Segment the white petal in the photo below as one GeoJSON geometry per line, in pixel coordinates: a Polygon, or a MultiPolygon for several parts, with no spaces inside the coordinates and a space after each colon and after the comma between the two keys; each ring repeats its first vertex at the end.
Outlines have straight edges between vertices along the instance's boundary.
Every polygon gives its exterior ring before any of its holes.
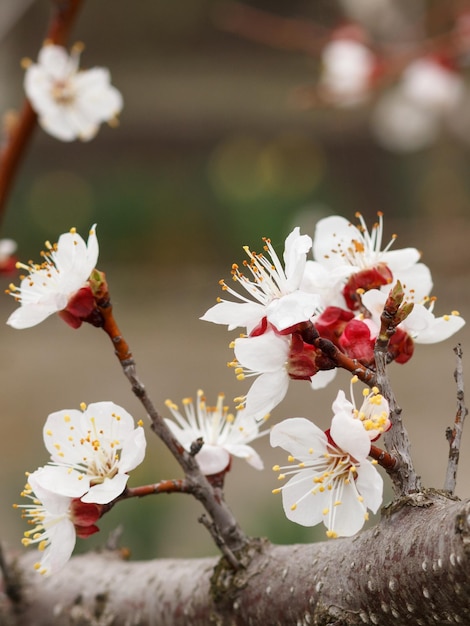
{"type": "Polygon", "coordinates": [[[274,300],[266,307],[266,315],[268,320],[277,330],[281,331],[294,325],[301,322],[310,320],[321,303],[320,295],[315,294],[311,294],[300,291],[295,292],[274,300]]]}
{"type": "Polygon", "coordinates": [[[121,494],[125,489],[129,476],[126,474],[117,474],[111,479],[106,477],[103,482],[92,486],[85,495],[81,497],[82,502],[90,503],[103,504],[109,503],[121,494]]]}
{"type": "Polygon", "coordinates": [[[50,544],[45,550],[41,562],[41,566],[39,571],[45,570],[44,574],[49,575],[54,574],[63,568],[71,556],[76,542],[76,534],[74,525],[69,519],[63,518],[54,525],[48,532],[50,544]]]}
{"type": "Polygon", "coordinates": [[[266,373],[259,376],[252,385],[246,397],[245,412],[247,415],[252,416],[257,419],[262,419],[276,406],[280,403],[287,393],[289,378],[286,371],[283,369],[275,372],[266,373]]]}
{"type": "Polygon", "coordinates": [[[457,315],[447,315],[435,319],[430,327],[423,331],[418,333],[414,339],[415,342],[421,344],[430,344],[439,342],[447,339],[460,330],[465,324],[465,320],[461,317],[457,315]]]}
{"type": "Polygon", "coordinates": [[[69,410],[60,410],[49,415],[43,428],[43,438],[46,448],[55,462],[73,464],[81,462],[83,455],[83,450],[79,439],[86,434],[81,431],[80,427],[80,423],[82,412],[74,409],[69,410]]]}
{"type": "Polygon", "coordinates": [[[355,419],[352,415],[350,416],[343,413],[339,413],[333,416],[330,432],[332,439],[340,449],[349,454],[357,461],[361,461],[369,455],[370,449],[370,439],[360,420],[355,419]]]}
{"type": "Polygon", "coordinates": [[[49,466],[39,468],[28,476],[28,482],[37,498],[38,498],[51,515],[58,516],[65,514],[69,509],[71,498],[58,494],[55,492],[42,485],[43,479],[44,478],[47,485],[48,480],[49,466]]]}
{"type": "Polygon", "coordinates": [[[336,376],[337,372],[336,368],[329,370],[322,370],[317,372],[311,379],[311,386],[313,390],[323,389],[324,388],[333,381],[336,376]]]}
{"type": "Polygon", "coordinates": [[[333,516],[333,522],[330,528],[339,536],[351,536],[357,533],[363,527],[366,517],[366,508],[365,503],[361,501],[353,480],[350,484],[343,483],[343,488],[340,503],[336,505],[332,503],[334,507],[333,516]]]}
{"type": "Polygon", "coordinates": [[[324,432],[314,424],[305,418],[298,417],[287,419],[273,426],[270,432],[270,444],[274,447],[279,446],[299,460],[305,460],[313,457],[312,455],[318,456],[324,453],[327,448],[327,438],[324,432]]]}
{"type": "Polygon", "coordinates": [[[76,64],[75,60],[71,58],[64,47],[53,45],[44,45],[41,49],[38,56],[38,63],[50,76],[56,80],[61,81],[67,78],[74,69],[76,69],[76,64]]]}
{"type": "Polygon", "coordinates": [[[352,416],[354,408],[353,404],[347,399],[343,390],[339,390],[337,396],[332,405],[333,413],[336,414],[340,412],[343,412],[347,414],[352,416]]]}
{"type": "Polygon", "coordinates": [[[312,239],[307,235],[300,235],[300,229],[297,227],[286,237],[284,255],[285,273],[287,280],[289,290],[293,290],[298,288],[301,282],[306,262],[306,255],[312,246],[312,239]]]}
{"type": "Polygon", "coordinates": [[[265,467],[262,460],[258,453],[250,446],[241,444],[227,444],[225,447],[231,455],[244,459],[253,467],[256,469],[261,470],[265,467]]]}
{"type": "Polygon", "coordinates": [[[198,463],[203,474],[208,475],[216,474],[226,469],[230,462],[230,455],[228,451],[221,447],[208,444],[203,446],[199,453],[195,456],[198,463]]]}
{"type": "Polygon", "coordinates": [[[272,332],[267,332],[258,336],[236,339],[235,344],[234,351],[236,358],[242,366],[256,372],[272,372],[278,370],[283,367],[287,360],[289,348],[289,341],[286,337],[282,337],[272,332]]]}
{"type": "Polygon", "coordinates": [[[422,263],[417,263],[406,270],[394,271],[394,278],[402,283],[405,293],[405,300],[417,302],[422,301],[425,297],[430,295],[433,285],[432,276],[428,267],[422,263]]]}
{"type": "Polygon", "coordinates": [[[75,470],[62,466],[47,465],[43,468],[41,474],[36,478],[38,485],[47,490],[58,495],[70,498],[77,498],[82,496],[89,488],[89,478],[85,475],[75,470]]]}
{"type": "Polygon", "coordinates": [[[397,250],[393,250],[382,253],[382,261],[389,267],[393,274],[403,271],[417,264],[421,256],[420,252],[415,248],[410,247],[397,250]]]}
{"type": "Polygon", "coordinates": [[[18,329],[23,329],[32,327],[40,323],[52,314],[65,307],[58,308],[50,305],[43,305],[39,303],[34,305],[24,305],[15,310],[8,318],[6,323],[13,328],[18,329]]]}
{"type": "Polygon", "coordinates": [[[200,319],[218,324],[228,325],[228,331],[232,330],[238,327],[244,327],[251,328],[260,322],[265,313],[263,305],[256,303],[238,303],[226,301],[222,301],[210,308],[200,319]]]}
{"type": "Polygon", "coordinates": [[[323,510],[329,507],[331,496],[329,491],[311,493],[314,478],[318,473],[310,469],[306,469],[299,472],[290,479],[282,488],[282,498],[284,511],[287,518],[296,523],[305,526],[312,526],[316,525],[324,520],[323,510]]]}
{"type": "Polygon", "coordinates": [[[343,256],[339,253],[331,252],[340,248],[344,249],[349,247],[353,239],[361,240],[362,236],[358,229],[347,220],[340,216],[330,216],[319,220],[316,225],[313,247],[313,251],[314,259],[329,269],[345,264],[343,256]]]}
{"type": "Polygon", "coordinates": [[[120,472],[129,472],[135,468],[144,460],[146,448],[146,441],[144,429],[141,427],[137,427],[125,440],[125,442],[122,448],[119,463],[120,472]]]}
{"type": "Polygon", "coordinates": [[[360,463],[357,467],[357,473],[356,486],[360,494],[364,499],[364,505],[374,513],[376,513],[383,501],[383,481],[382,477],[374,465],[367,460],[360,463]]]}

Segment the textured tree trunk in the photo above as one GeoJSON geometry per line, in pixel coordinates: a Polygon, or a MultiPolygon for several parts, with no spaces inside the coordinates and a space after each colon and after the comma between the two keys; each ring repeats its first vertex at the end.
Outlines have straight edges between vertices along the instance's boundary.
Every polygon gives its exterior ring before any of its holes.
{"type": "Polygon", "coordinates": [[[16,600],[3,596],[0,623],[6,626],[167,626],[220,624],[225,625],[344,625],[377,624],[381,626],[470,624],[470,502],[452,500],[436,492],[427,492],[408,497],[386,509],[379,525],[350,539],[341,539],[310,545],[275,546],[264,540],[253,540],[241,557],[247,566],[235,573],[216,558],[185,560],[159,560],[144,562],[125,562],[115,553],[96,553],[75,557],[57,577],[43,578],[32,570],[33,554],[22,555],[14,564],[13,575],[9,581],[10,593],[16,600]]]}

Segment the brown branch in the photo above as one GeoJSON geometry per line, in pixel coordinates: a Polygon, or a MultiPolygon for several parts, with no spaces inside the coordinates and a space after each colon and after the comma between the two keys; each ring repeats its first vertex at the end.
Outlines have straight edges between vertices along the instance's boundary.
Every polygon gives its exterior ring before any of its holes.
{"type": "Polygon", "coordinates": [[[10,622],[6,615],[1,623],[16,626],[62,626],[66,624],[112,624],[117,626],[134,623],[141,625],[204,626],[213,623],[222,626],[253,626],[307,624],[345,626],[364,624],[426,626],[430,624],[470,624],[470,550],[470,503],[456,501],[431,492],[409,497],[387,509],[378,525],[353,537],[312,544],[276,546],[262,540],[254,541],[245,549],[249,560],[245,569],[235,572],[227,570],[216,558],[194,559],[169,559],[129,562],[109,553],[94,553],[74,557],[58,577],[42,578],[32,568],[36,554],[24,553],[16,564],[19,584],[27,593],[27,602],[9,608],[10,622]]]}
{"type": "MultiPolygon", "coordinates": [[[[8,130],[5,143],[0,153],[0,221],[5,213],[7,200],[10,192],[22,158],[25,154],[29,142],[36,126],[37,116],[27,99],[23,106],[18,118],[8,130]]],[[[45,39],[53,44],[62,45],[66,44],[83,0],[53,0],[53,13],[45,39]]]]}
{"type": "Polygon", "coordinates": [[[166,493],[166,494],[173,493],[192,493],[191,486],[182,479],[172,479],[168,480],[164,480],[157,483],[139,486],[137,487],[129,487],[119,496],[113,501],[115,503],[121,500],[126,500],[135,497],[144,497],[150,495],[166,493]]]}
{"type": "Polygon", "coordinates": [[[380,389],[382,394],[389,403],[391,428],[383,436],[384,443],[388,452],[394,457],[398,459],[397,465],[388,471],[394,487],[395,494],[400,497],[421,490],[420,478],[415,471],[411,455],[411,445],[408,434],[401,418],[401,409],[398,405],[389,380],[387,370],[389,341],[398,325],[410,311],[410,306],[405,303],[402,307],[403,297],[403,291],[398,283],[390,293],[381,316],[381,328],[375,344],[374,352],[377,376],[377,385],[380,389]]]}
{"type": "Polygon", "coordinates": [[[310,20],[299,18],[286,18],[267,11],[261,10],[239,2],[225,2],[216,4],[213,16],[215,25],[221,30],[235,34],[245,39],[264,45],[279,49],[304,52],[310,55],[317,55],[328,40],[330,33],[329,29],[310,20]]]}
{"type": "Polygon", "coordinates": [[[144,407],[150,419],[151,427],[154,432],[168,448],[182,468],[185,474],[185,488],[200,501],[213,521],[219,535],[223,540],[220,544],[222,551],[226,545],[227,549],[224,553],[229,562],[233,562],[233,552],[239,551],[246,545],[247,539],[224,500],[220,489],[214,489],[208,480],[201,472],[194,454],[185,450],[173,435],[163,418],[157,410],[137,375],[135,362],[129,347],[122,335],[113,314],[113,309],[108,293],[96,302],[102,317],[103,329],[110,338],[115,349],[115,353],[121,365],[124,374],[131,384],[133,392],[144,407]]]}
{"type": "Polygon", "coordinates": [[[372,444],[369,455],[382,467],[388,471],[395,470],[398,462],[397,458],[384,450],[372,444]]]}
{"type": "Polygon", "coordinates": [[[444,489],[453,495],[455,490],[458,464],[459,460],[461,440],[465,418],[468,413],[464,398],[464,389],[463,366],[462,360],[463,354],[461,344],[458,344],[454,349],[456,356],[456,368],[454,372],[454,377],[457,387],[457,410],[453,427],[446,430],[446,437],[449,443],[449,454],[444,489]]]}

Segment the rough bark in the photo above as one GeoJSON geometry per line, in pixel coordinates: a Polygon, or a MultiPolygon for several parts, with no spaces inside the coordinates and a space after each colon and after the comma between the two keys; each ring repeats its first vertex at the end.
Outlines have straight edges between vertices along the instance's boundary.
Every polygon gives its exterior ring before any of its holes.
{"type": "Polygon", "coordinates": [[[460,502],[433,491],[410,496],[386,508],[378,525],[351,538],[306,545],[275,546],[264,540],[254,540],[241,556],[247,566],[236,573],[216,558],[185,560],[159,560],[144,562],[125,562],[114,553],[92,554],[75,557],[59,577],[43,578],[31,569],[32,554],[23,555],[14,564],[12,595],[20,598],[15,602],[3,595],[1,623],[10,626],[101,626],[264,625],[313,625],[356,626],[360,624],[378,624],[386,626],[470,623],[470,501],[460,502]]]}

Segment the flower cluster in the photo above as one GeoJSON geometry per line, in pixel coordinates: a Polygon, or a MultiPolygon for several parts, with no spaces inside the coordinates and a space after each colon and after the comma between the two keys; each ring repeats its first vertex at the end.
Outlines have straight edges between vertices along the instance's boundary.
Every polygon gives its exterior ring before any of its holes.
{"type": "Polygon", "coordinates": [[[85,71],[78,70],[81,45],[76,45],[69,56],[64,47],[47,44],[40,50],[37,64],[29,63],[25,74],[24,88],[31,105],[38,115],[38,120],[43,129],[53,136],[63,141],[71,141],[78,138],[86,142],[95,136],[102,122],[115,120],[122,108],[122,97],[119,91],[110,84],[110,76],[107,69],[98,67],[85,71]]]}
{"type": "Polygon", "coordinates": [[[184,415],[179,411],[179,407],[170,400],[165,401],[174,419],[165,419],[167,424],[174,435],[187,451],[191,451],[192,446],[202,444],[202,448],[197,453],[197,459],[201,470],[205,475],[210,476],[225,472],[230,468],[232,456],[243,458],[253,467],[259,470],[263,469],[263,463],[257,452],[247,444],[268,432],[259,432],[259,423],[252,417],[246,416],[244,410],[240,410],[234,415],[224,403],[225,397],[222,393],[218,395],[216,406],[208,406],[203,391],[198,389],[196,403],[190,398],[183,399],[184,415]]]}
{"type": "Polygon", "coordinates": [[[110,504],[125,490],[129,472],[141,463],[145,455],[146,441],[141,422],[136,428],[132,416],[121,407],[111,402],[98,402],[87,406],[82,403],[81,410],[63,410],[50,414],[43,429],[44,443],[50,454],[50,462],[29,475],[27,484],[21,495],[31,500],[33,504],[15,505],[23,511],[23,516],[34,527],[24,533],[23,545],[37,544],[43,555],[35,567],[40,574],[51,574],[61,568],[71,556],[77,536],[83,538],[99,531],[95,524],[110,504]]]}
{"type": "Polygon", "coordinates": [[[62,234],[55,245],[46,242],[46,250],[41,253],[43,260],[39,265],[31,262],[27,265],[19,262],[15,263],[17,268],[26,270],[28,274],[21,277],[20,288],[11,283],[7,291],[21,306],[13,312],[6,322],[15,329],[23,329],[37,325],[53,313],[58,313],[72,328],[78,328],[85,319],[91,314],[95,307],[95,303],[89,279],[97,263],[99,250],[95,223],[89,233],[88,243],[86,243],[73,227],[69,233],[62,234]]]}
{"type": "Polygon", "coordinates": [[[344,393],[340,390],[332,406],[334,414],[329,431],[324,432],[307,419],[301,417],[288,419],[274,426],[271,431],[271,445],[283,447],[289,453],[287,466],[274,465],[273,470],[279,472],[278,479],[282,481],[288,476],[292,476],[282,487],[274,489],[272,493],[281,493],[285,513],[288,519],[304,526],[313,526],[323,522],[327,529],[327,537],[351,536],[360,530],[368,517],[368,510],[376,513],[382,501],[383,481],[373,462],[368,460],[371,442],[390,426],[388,403],[377,390],[365,390],[363,403],[360,409],[356,409],[354,403],[347,400],[344,393]]]}
{"type": "Polygon", "coordinates": [[[329,340],[342,352],[369,367],[374,367],[374,344],[380,330],[380,319],[386,299],[392,287],[400,280],[411,313],[397,328],[390,342],[389,359],[402,363],[408,361],[414,351],[414,343],[432,343],[444,340],[460,329],[465,322],[456,312],[436,318],[433,313],[435,299],[431,297],[432,279],[428,267],[420,262],[420,254],[416,248],[392,249],[396,236],[383,245],[383,217],[379,212],[378,219],[369,232],[362,216],[358,213],[359,225],[355,226],[341,216],[326,217],[318,222],[313,240],[295,228],[286,239],[283,266],[269,240],[265,240],[265,255],[252,252],[246,247],[249,260],[243,263],[251,275],[244,275],[236,264],[232,269],[232,279],[248,292],[248,297],[239,293],[221,280],[222,290],[240,301],[236,302],[220,299],[201,319],[228,326],[229,330],[238,327],[244,328],[245,333],[233,342],[235,358],[231,363],[239,379],[255,376],[255,380],[245,397],[240,398],[240,406],[245,406],[246,414],[259,420],[283,399],[291,379],[308,380],[314,389],[325,386],[334,378],[336,363],[304,336],[305,324],[313,324],[320,337],[329,340]],[[313,252],[313,261],[306,258],[311,248],[313,252]]]}
{"type": "MultiPolygon", "coordinates": [[[[468,50],[468,10],[457,15],[453,29],[449,29],[445,45],[437,39],[432,45],[409,52],[398,48],[385,50],[374,43],[375,37],[367,32],[366,21],[358,19],[352,10],[353,20],[333,29],[320,54],[320,71],[315,92],[315,102],[341,108],[357,106],[372,102],[371,129],[380,144],[393,151],[408,152],[428,147],[437,139],[442,129],[446,128],[455,136],[469,141],[467,107],[469,94],[464,75],[468,50]]],[[[386,7],[385,2],[381,7],[369,6],[374,24],[380,22],[379,13],[386,7]]],[[[389,16],[384,16],[383,23],[395,21],[389,16]]],[[[362,8],[367,12],[366,5],[362,8]]]]}

